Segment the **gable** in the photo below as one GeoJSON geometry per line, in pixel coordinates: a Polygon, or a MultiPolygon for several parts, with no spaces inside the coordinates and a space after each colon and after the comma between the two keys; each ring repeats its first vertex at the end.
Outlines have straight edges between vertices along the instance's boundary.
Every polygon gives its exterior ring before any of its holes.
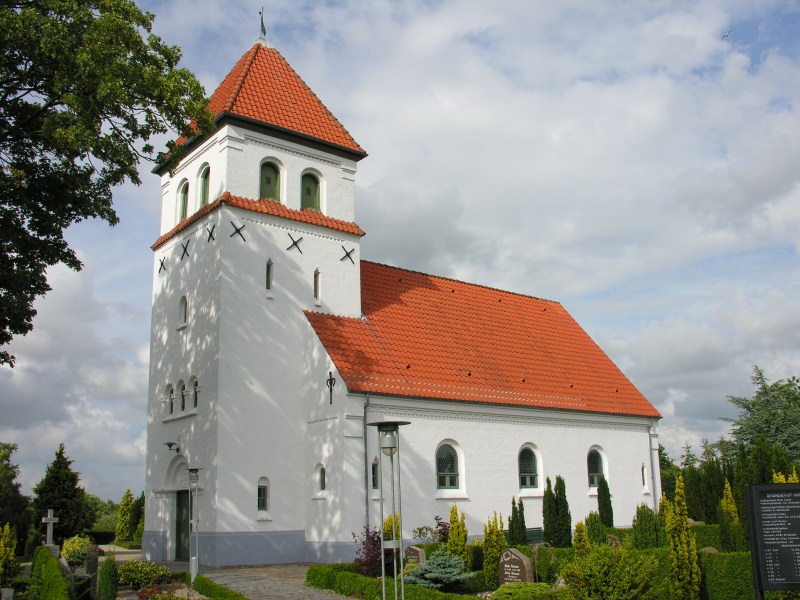
{"type": "Polygon", "coordinates": [[[661,418],[658,412],[559,303],[364,261],[361,266],[363,320],[311,312],[305,314],[351,392],[369,393],[437,399],[661,418]]]}

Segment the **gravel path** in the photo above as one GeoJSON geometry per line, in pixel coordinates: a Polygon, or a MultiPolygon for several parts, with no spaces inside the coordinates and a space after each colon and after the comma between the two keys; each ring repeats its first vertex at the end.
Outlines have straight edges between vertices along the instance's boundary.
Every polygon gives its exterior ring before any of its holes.
{"type": "Polygon", "coordinates": [[[233,567],[208,570],[203,570],[202,575],[219,584],[227,587],[245,596],[250,600],[328,600],[345,597],[326,590],[322,590],[305,586],[305,579],[309,564],[288,564],[247,567],[233,567]]]}

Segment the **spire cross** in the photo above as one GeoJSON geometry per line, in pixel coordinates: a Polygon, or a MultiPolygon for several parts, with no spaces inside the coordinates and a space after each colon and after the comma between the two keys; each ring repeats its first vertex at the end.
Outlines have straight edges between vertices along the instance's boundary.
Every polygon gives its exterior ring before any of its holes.
{"type": "Polygon", "coordinates": [[[264,16],[264,10],[263,5],[260,12],[259,11],[260,19],[260,32],[261,32],[260,36],[263,40],[264,39],[266,35],[266,29],[264,23],[263,14],[264,16]]]}
{"type": "Polygon", "coordinates": [[[54,509],[48,509],[47,517],[42,518],[42,522],[46,524],[47,531],[46,536],[46,545],[53,545],[53,527],[55,523],[59,522],[58,518],[54,517],[54,509]]]}

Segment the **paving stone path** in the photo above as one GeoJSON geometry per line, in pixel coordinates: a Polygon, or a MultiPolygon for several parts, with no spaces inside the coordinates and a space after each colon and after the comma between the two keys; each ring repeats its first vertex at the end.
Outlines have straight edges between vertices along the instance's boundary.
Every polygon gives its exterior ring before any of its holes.
{"type": "Polygon", "coordinates": [[[202,575],[219,584],[227,587],[245,596],[251,600],[324,600],[341,599],[345,597],[326,590],[322,590],[306,586],[304,581],[309,564],[289,564],[248,567],[234,567],[208,570],[202,570],[202,575]]]}

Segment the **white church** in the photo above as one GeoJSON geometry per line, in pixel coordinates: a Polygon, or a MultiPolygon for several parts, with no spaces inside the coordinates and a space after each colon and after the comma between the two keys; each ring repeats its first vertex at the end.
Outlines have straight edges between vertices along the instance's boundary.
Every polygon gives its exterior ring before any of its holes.
{"type": "Polygon", "coordinates": [[[196,541],[202,566],[352,560],[356,547],[351,533],[380,525],[379,476],[389,490],[388,460],[379,471],[377,431],[368,422],[408,421],[399,431],[403,537],[457,505],[471,535],[482,535],[482,526],[494,511],[507,516],[513,496],[524,502],[527,527],[541,527],[545,479],[563,476],[574,522],[597,509],[597,481],[602,474],[610,484],[616,526],[629,526],[639,503],[656,508],[660,496],[657,428],[660,414],[559,303],[362,260],[354,194],[357,165],[367,154],[277,51],[262,38],[245,53],[209,99],[217,127],[211,136],[186,140],[189,152],[172,173],[161,168],[162,218],[154,250],[146,486],[146,518],[142,553],[145,560],[186,560],[196,541]],[[196,497],[194,530],[190,533],[191,497],[196,497]]]}

